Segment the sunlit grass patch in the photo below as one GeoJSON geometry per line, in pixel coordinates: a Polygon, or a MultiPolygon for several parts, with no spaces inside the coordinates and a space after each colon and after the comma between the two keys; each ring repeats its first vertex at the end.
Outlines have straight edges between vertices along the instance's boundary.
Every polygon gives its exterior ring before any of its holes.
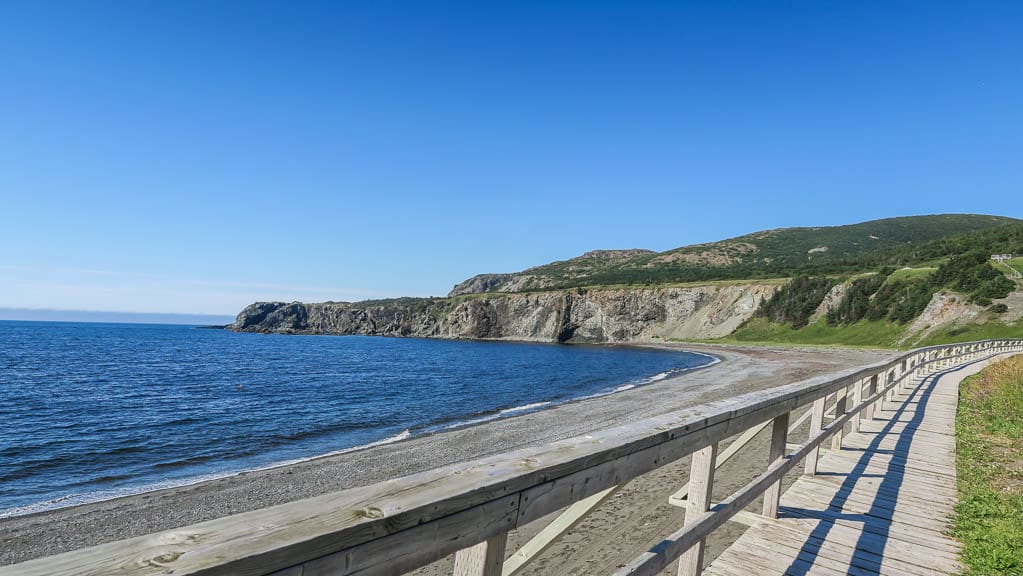
{"type": "Polygon", "coordinates": [[[964,381],[960,390],[960,401],[956,424],[959,501],[952,534],[964,544],[962,559],[969,575],[1023,575],[1023,357],[1017,356],[988,367],[980,374],[964,381]]]}

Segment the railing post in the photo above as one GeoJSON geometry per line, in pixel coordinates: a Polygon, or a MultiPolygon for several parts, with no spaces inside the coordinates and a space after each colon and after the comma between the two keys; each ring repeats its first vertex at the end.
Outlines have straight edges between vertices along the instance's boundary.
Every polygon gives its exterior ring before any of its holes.
{"type": "Polygon", "coordinates": [[[507,533],[503,533],[476,545],[456,552],[454,561],[453,576],[501,576],[504,562],[507,539],[507,533]]]}
{"type": "MultiPolygon", "coordinates": [[[[816,434],[822,430],[824,417],[826,396],[818,399],[813,403],[809,434],[808,438],[813,438],[816,434]]],[[[819,453],[819,445],[813,448],[806,457],[804,471],[808,475],[815,475],[817,470],[818,457],[819,453]]]]}
{"type": "MultiPolygon", "coordinates": [[[[868,381],[867,396],[869,397],[876,393],[878,389],[878,375],[874,374],[868,381]]],[[[873,402],[872,402],[866,406],[863,412],[863,417],[868,420],[873,420],[876,404],[881,400],[879,399],[873,402]]]]}
{"type": "MultiPolygon", "coordinates": [[[[897,375],[902,376],[906,374],[908,367],[907,360],[904,359],[897,368],[897,375]]],[[[909,378],[903,378],[897,389],[901,391],[907,389],[907,385],[909,378]]]]}
{"type": "MultiPolygon", "coordinates": [[[[863,398],[863,387],[866,381],[860,380],[853,384],[853,398],[852,402],[853,406],[859,406],[863,398]]],[[[850,431],[853,433],[858,433],[860,429],[860,420],[863,414],[862,410],[856,413],[851,420],[850,425],[850,431]]]]}
{"type": "MultiPolygon", "coordinates": [[[[768,466],[773,464],[784,457],[786,451],[787,435],[789,423],[789,412],[776,417],[773,421],[771,441],[768,466]]],[[[769,487],[764,494],[763,515],[772,518],[777,518],[780,501],[782,482],[781,478],[769,487]]]]}
{"type": "Polygon", "coordinates": [[[885,372],[885,377],[882,386],[887,389],[882,396],[879,406],[881,411],[886,410],[886,402],[892,402],[895,394],[894,388],[887,388],[894,381],[894,368],[890,371],[885,372]]]}
{"type": "MultiPolygon", "coordinates": [[[[693,454],[690,474],[689,489],[684,525],[695,523],[699,517],[710,508],[711,501],[718,444],[714,443],[693,454]]],[[[701,574],[704,555],[705,542],[702,540],[681,555],[678,566],[678,576],[697,576],[701,574]]]]}
{"type": "MultiPolygon", "coordinates": [[[[835,419],[841,418],[845,413],[847,409],[848,388],[842,388],[836,392],[835,419]]],[[[843,438],[844,426],[836,431],[831,440],[831,448],[834,450],[841,450],[843,438]]]]}
{"type": "Polygon", "coordinates": [[[908,391],[914,388],[915,384],[913,376],[915,371],[912,366],[907,364],[902,371],[903,379],[901,386],[902,389],[908,391]]]}

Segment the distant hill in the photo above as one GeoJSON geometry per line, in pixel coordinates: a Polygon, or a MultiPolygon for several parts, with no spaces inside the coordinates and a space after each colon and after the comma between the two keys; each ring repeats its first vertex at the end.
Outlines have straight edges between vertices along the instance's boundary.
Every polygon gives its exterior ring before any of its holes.
{"type": "MultiPolygon", "coordinates": [[[[702,281],[793,277],[802,275],[848,273],[876,266],[916,263],[928,258],[939,258],[958,248],[955,243],[941,244],[942,240],[966,237],[981,232],[1023,226],[1022,220],[1000,216],[957,214],[891,218],[835,227],[787,228],[763,231],[721,241],[683,247],[659,253],[641,249],[592,251],[576,258],[534,267],[517,273],[481,274],[456,285],[449,295],[494,292],[515,292],[615,285],[650,285],[702,281]]],[[[982,240],[967,238],[959,243],[973,246],[982,240]]]]}

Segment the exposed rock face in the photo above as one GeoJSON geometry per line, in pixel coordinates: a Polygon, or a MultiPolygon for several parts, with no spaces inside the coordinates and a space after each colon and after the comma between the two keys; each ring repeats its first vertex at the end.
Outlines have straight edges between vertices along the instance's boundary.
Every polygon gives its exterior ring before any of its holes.
{"type": "MultiPolygon", "coordinates": [[[[543,290],[554,286],[554,280],[542,270],[547,266],[538,266],[516,273],[480,274],[455,285],[447,296],[452,297],[468,294],[495,292],[505,293],[543,290]]],[[[603,266],[641,256],[655,254],[652,250],[641,249],[622,249],[618,250],[595,250],[587,252],[581,256],[553,264],[564,265],[564,271],[574,276],[584,276],[603,266]]]]}
{"type": "Polygon", "coordinates": [[[1008,307],[1007,311],[999,316],[1000,321],[1006,323],[1012,323],[1019,322],[1023,317],[1023,292],[1016,291],[1009,294],[1006,298],[994,300],[993,304],[1004,304],[1008,307]]]}
{"type": "Polygon", "coordinates": [[[813,323],[825,317],[829,309],[837,307],[845,296],[848,291],[850,286],[850,282],[842,282],[833,286],[810,318],[809,322],[813,323]]]}
{"type": "Polygon", "coordinates": [[[657,252],[646,249],[618,249],[614,250],[593,250],[585,253],[579,258],[586,259],[621,260],[643,255],[654,254],[657,252]]]}
{"type": "Polygon", "coordinates": [[[937,292],[933,297],[925,309],[909,326],[903,341],[913,338],[922,338],[942,327],[965,324],[977,318],[981,313],[983,309],[979,306],[969,303],[966,296],[949,292],[937,292]]]}
{"type": "Polygon", "coordinates": [[[550,279],[546,277],[525,273],[515,274],[481,274],[455,285],[448,295],[449,297],[488,292],[515,292],[527,290],[537,290],[549,287],[550,279]]]}
{"type": "Polygon", "coordinates": [[[235,331],[319,334],[351,334],[561,342],[646,342],[676,338],[715,338],[729,334],[754,313],[761,301],[772,296],[778,285],[734,284],[640,289],[573,290],[439,299],[408,298],[380,303],[255,303],[243,310],[229,328],[235,331]]]}
{"type": "Polygon", "coordinates": [[[727,241],[709,245],[697,245],[689,248],[693,249],[704,248],[698,251],[671,251],[660,254],[646,263],[643,267],[652,268],[665,264],[682,263],[703,266],[725,266],[739,262],[743,257],[757,252],[757,246],[747,242],[731,242],[727,241]]]}
{"type": "MultiPolygon", "coordinates": [[[[903,342],[913,339],[921,339],[941,328],[960,326],[972,323],[983,323],[991,320],[993,315],[985,312],[985,308],[969,302],[966,295],[943,291],[935,293],[925,310],[909,325],[903,342]]],[[[1008,311],[992,318],[1000,322],[1011,324],[1018,322],[1023,318],[1023,292],[1013,291],[1006,298],[994,300],[993,303],[1006,305],[1008,311]]]]}

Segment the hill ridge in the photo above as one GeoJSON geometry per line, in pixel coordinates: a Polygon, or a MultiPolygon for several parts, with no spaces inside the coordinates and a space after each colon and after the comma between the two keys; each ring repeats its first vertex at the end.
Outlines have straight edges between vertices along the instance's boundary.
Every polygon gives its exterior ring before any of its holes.
{"type": "Polygon", "coordinates": [[[898,216],[839,226],[793,227],[762,230],[714,242],[701,243],[657,252],[640,249],[591,251],[577,257],[531,267],[519,272],[479,274],[455,285],[448,296],[488,292],[516,292],[557,289],[608,284],[655,284],[747,278],[774,278],[795,276],[814,266],[835,268],[845,260],[860,259],[877,252],[931,242],[947,237],[1015,224],[1023,224],[1023,220],[1002,216],[979,214],[938,214],[915,216],[898,216]]]}

